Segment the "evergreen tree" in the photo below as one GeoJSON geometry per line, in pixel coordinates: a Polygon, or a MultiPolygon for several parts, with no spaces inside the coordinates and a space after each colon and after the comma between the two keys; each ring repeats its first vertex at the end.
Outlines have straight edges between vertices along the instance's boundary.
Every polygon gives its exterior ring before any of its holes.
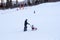
{"type": "Polygon", "coordinates": [[[18,0],[16,0],[16,6],[18,6],[18,0]]]}
{"type": "Polygon", "coordinates": [[[12,0],[10,0],[9,5],[10,8],[12,8],[12,0]]]}
{"type": "Polygon", "coordinates": [[[9,8],[9,0],[7,0],[6,4],[6,8],[9,8]]]}
{"type": "Polygon", "coordinates": [[[31,5],[30,0],[28,0],[28,5],[31,5]]]}
{"type": "Polygon", "coordinates": [[[1,0],[1,8],[4,8],[4,0],[1,0]]]}

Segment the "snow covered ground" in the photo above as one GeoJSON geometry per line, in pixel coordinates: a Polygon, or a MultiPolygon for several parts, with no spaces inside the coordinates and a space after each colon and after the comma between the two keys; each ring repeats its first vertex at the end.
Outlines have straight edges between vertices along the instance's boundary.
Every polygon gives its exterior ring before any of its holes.
{"type": "Polygon", "coordinates": [[[30,7],[26,7],[22,10],[21,11],[18,7],[18,11],[17,8],[4,10],[0,10],[0,40],[60,40],[60,2],[55,2],[53,3],[46,3],[35,6],[30,7]],[[31,28],[28,24],[28,31],[27,32],[23,32],[24,24],[25,19],[28,19],[28,22],[32,25],[33,25],[38,29],[35,31],[31,31],[31,28]],[[35,13],[34,15],[34,11],[35,9],[35,13]]]}

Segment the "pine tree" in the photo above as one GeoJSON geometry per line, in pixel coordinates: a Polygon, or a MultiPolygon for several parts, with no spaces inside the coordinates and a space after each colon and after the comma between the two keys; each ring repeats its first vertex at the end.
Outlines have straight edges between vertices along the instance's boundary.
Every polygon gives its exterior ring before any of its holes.
{"type": "Polygon", "coordinates": [[[7,0],[6,4],[6,8],[9,8],[9,0],[7,0]]]}
{"type": "Polygon", "coordinates": [[[28,0],[28,5],[31,5],[30,0],[28,0]]]}
{"type": "Polygon", "coordinates": [[[18,4],[18,0],[16,0],[16,4],[18,4]]]}
{"type": "Polygon", "coordinates": [[[16,0],[16,6],[18,6],[18,0],[16,0]]]}
{"type": "Polygon", "coordinates": [[[12,8],[12,0],[10,0],[9,5],[10,8],[12,8]]]}
{"type": "Polygon", "coordinates": [[[1,0],[1,6],[3,9],[4,5],[4,0],[1,0]]]}

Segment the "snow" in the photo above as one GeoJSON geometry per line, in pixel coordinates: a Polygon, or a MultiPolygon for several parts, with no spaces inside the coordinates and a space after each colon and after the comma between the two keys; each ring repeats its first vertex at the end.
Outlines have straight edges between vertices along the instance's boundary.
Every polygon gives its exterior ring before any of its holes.
{"type": "Polygon", "coordinates": [[[54,2],[50,3],[45,3],[34,6],[30,7],[32,6],[28,7],[23,7],[25,8],[21,10],[18,8],[10,9],[4,10],[0,10],[0,40],[60,40],[60,2],[54,2]],[[28,19],[28,21],[31,25],[35,25],[33,26],[37,28],[37,30],[35,31],[31,31],[31,28],[28,24],[28,31],[24,32],[23,31],[24,27],[24,23],[25,19],[28,19]],[[34,13],[35,10],[35,15],[34,13]],[[17,11],[17,9],[18,9],[18,10],[17,11]]]}

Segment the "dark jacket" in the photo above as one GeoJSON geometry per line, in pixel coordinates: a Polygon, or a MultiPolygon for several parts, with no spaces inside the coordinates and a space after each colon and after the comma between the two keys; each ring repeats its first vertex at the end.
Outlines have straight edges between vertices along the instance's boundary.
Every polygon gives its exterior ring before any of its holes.
{"type": "Polygon", "coordinates": [[[26,18],[24,25],[26,27],[28,26],[26,25],[30,23],[27,22],[27,20],[26,18]]]}

